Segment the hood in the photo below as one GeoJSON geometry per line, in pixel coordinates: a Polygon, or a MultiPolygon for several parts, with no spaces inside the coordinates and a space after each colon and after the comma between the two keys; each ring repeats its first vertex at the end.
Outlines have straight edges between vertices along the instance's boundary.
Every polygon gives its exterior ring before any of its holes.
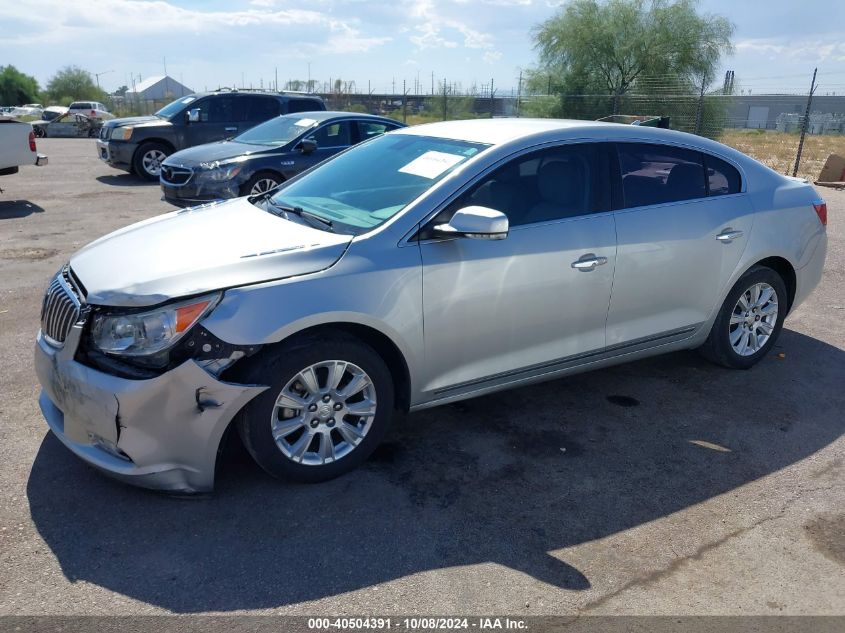
{"type": "Polygon", "coordinates": [[[343,254],[353,236],[335,234],[283,219],[255,207],[245,197],[168,213],[127,227],[97,240],[76,253],[70,260],[70,266],[86,291],[88,304],[133,307],[155,305],[175,298],[320,271],[333,265],[343,254]]]}
{"type": "Polygon", "coordinates": [[[194,167],[201,163],[208,162],[221,161],[277,149],[276,147],[269,147],[265,145],[256,145],[230,141],[221,141],[192,147],[176,152],[166,159],[165,164],[172,166],[187,167],[194,167]]]}
{"type": "Polygon", "coordinates": [[[134,126],[145,123],[152,123],[169,124],[169,121],[150,115],[148,116],[143,116],[119,118],[112,119],[104,123],[104,127],[114,128],[115,127],[122,127],[130,125],[134,126]]]}

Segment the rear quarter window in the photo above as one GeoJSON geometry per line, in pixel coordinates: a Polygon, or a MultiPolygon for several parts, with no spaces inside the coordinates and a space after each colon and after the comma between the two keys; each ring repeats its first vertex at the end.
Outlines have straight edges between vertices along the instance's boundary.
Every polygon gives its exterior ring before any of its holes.
{"type": "Polygon", "coordinates": [[[708,182],[708,195],[713,196],[733,194],[741,192],[741,177],[739,171],[727,162],[716,157],[705,154],[704,159],[705,166],[708,182]]]}

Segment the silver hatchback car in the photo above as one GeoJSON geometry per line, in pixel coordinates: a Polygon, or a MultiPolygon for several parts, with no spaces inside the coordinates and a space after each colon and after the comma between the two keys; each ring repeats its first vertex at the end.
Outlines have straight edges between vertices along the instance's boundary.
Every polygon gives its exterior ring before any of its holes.
{"type": "Polygon", "coordinates": [[[819,283],[826,254],[826,206],[806,182],[782,176],[720,143],[673,131],[581,121],[501,119],[438,123],[391,132],[342,153],[267,194],[172,212],[123,229],[85,246],[53,279],[46,293],[35,353],[43,413],[52,431],[74,454],[110,475],[138,485],[180,493],[211,491],[223,435],[236,427],[252,457],[271,475],[318,482],[340,475],[364,461],[383,436],[395,410],[411,411],[673,350],[698,347],[706,357],[727,367],[750,368],[770,350],[787,316],[819,283]]]}

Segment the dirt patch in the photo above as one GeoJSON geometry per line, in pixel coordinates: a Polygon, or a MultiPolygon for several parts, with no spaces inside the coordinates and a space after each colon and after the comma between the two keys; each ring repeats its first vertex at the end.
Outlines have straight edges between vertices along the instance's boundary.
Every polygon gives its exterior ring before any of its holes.
{"type": "Polygon", "coordinates": [[[827,558],[845,566],[845,513],[831,516],[820,515],[810,522],[804,525],[806,532],[813,544],[814,548],[827,558]]]}
{"type": "Polygon", "coordinates": [[[0,251],[0,259],[16,260],[37,261],[47,259],[54,256],[59,252],[55,249],[31,247],[32,248],[26,248],[8,249],[0,251]]]}

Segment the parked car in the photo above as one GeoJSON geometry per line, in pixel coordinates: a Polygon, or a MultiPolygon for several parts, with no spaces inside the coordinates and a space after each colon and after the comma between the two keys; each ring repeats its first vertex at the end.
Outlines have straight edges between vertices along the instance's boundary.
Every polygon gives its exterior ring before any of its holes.
{"type": "Polygon", "coordinates": [[[174,152],[197,145],[233,137],[262,122],[279,115],[307,111],[325,110],[325,104],[319,96],[309,95],[247,91],[243,92],[225,90],[209,93],[194,94],[180,98],[161,109],[152,116],[115,119],[104,125],[97,146],[98,156],[112,167],[132,172],[147,180],[159,181],[161,161],[174,152]]]}
{"type": "Polygon", "coordinates": [[[62,106],[49,106],[43,110],[42,115],[42,120],[47,121],[51,121],[62,115],[67,113],[69,110],[69,108],[62,106]]]}
{"type": "Polygon", "coordinates": [[[32,117],[40,119],[44,111],[40,108],[28,106],[19,106],[11,109],[8,114],[14,117],[32,117]]]}
{"type": "Polygon", "coordinates": [[[102,124],[101,120],[82,114],[69,111],[50,120],[32,121],[32,127],[37,137],[97,137],[102,124]]]}
{"type": "Polygon", "coordinates": [[[0,176],[12,175],[19,172],[19,166],[30,165],[42,166],[48,164],[48,157],[37,152],[35,136],[32,128],[29,123],[19,121],[7,116],[0,116],[0,176]]]}
{"type": "Polygon", "coordinates": [[[160,175],[161,187],[165,201],[178,206],[189,206],[209,201],[263,193],[274,188],[284,181],[352,145],[405,125],[394,120],[370,115],[342,112],[312,112],[299,114],[283,115],[260,124],[228,141],[206,144],[180,151],[170,156],[162,163],[160,175]]]}
{"type": "Polygon", "coordinates": [[[697,348],[708,358],[727,367],[750,369],[772,349],[787,315],[805,300],[821,278],[827,248],[825,204],[806,181],[788,178],[715,141],[664,129],[580,121],[490,119],[436,123],[400,129],[363,143],[282,184],[272,195],[245,197],[158,216],[99,239],[74,255],[49,284],[36,346],[35,365],[43,390],[39,403],[52,431],[77,456],[111,475],[142,486],[180,492],[211,490],[220,442],[230,425],[237,427],[251,456],[271,475],[313,482],[337,476],[360,464],[382,439],[395,409],[416,410],[674,350],[697,348]]]}
{"type": "Polygon", "coordinates": [[[82,114],[93,119],[98,119],[102,121],[114,119],[114,115],[110,113],[102,103],[86,101],[79,101],[70,103],[68,110],[73,113],[82,114]]]}

